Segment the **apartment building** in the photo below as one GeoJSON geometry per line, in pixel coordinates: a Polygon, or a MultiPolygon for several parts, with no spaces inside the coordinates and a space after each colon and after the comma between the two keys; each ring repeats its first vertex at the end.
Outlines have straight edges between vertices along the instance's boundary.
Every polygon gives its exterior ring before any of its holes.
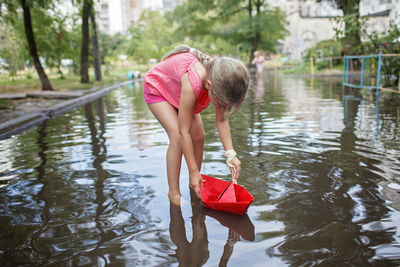
{"type": "Polygon", "coordinates": [[[116,32],[126,33],[131,24],[138,21],[144,9],[150,9],[160,11],[161,13],[172,10],[179,4],[185,0],[102,0],[95,2],[95,9],[98,15],[97,18],[100,31],[111,34],[118,33],[116,32]]]}
{"type": "MultiPolygon", "coordinates": [[[[290,59],[300,59],[307,48],[311,47],[320,41],[327,39],[331,39],[335,37],[335,28],[341,27],[332,18],[343,15],[341,10],[337,9],[330,1],[320,2],[313,0],[268,0],[267,3],[272,7],[278,7],[285,11],[289,24],[287,27],[289,34],[281,43],[277,48],[278,52],[283,54],[290,59]]],[[[360,4],[360,15],[369,17],[367,30],[371,31],[384,32],[388,28],[390,19],[400,25],[400,0],[362,0],[360,4]]]]}

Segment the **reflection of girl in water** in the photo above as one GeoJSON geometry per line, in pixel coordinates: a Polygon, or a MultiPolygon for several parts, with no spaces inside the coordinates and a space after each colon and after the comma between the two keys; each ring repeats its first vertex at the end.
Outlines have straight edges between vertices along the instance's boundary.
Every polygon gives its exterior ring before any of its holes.
{"type": "Polygon", "coordinates": [[[264,81],[262,79],[258,79],[257,82],[255,92],[255,102],[264,102],[264,96],[265,92],[264,81]]]}
{"type": "Polygon", "coordinates": [[[256,65],[257,71],[258,79],[262,79],[262,74],[264,66],[264,62],[265,60],[263,56],[261,55],[259,51],[255,51],[253,55],[254,55],[254,58],[252,62],[252,65],[256,65]]]}
{"type": "Polygon", "coordinates": [[[201,201],[195,195],[194,191],[190,189],[191,193],[191,200],[193,216],[192,217],[192,227],[193,235],[192,242],[189,242],[186,235],[185,224],[182,214],[180,205],[176,205],[172,202],[170,202],[170,234],[172,241],[177,245],[176,253],[176,257],[178,260],[180,266],[201,266],[206,263],[209,257],[208,243],[206,226],[205,225],[205,214],[201,205],[201,201]]]}
{"type": "Polygon", "coordinates": [[[216,220],[229,229],[228,238],[219,262],[219,266],[226,266],[232,254],[235,243],[240,240],[240,236],[249,241],[254,241],[254,226],[246,214],[241,216],[207,209],[202,206],[200,199],[197,198],[193,190],[190,190],[191,195],[192,217],[192,225],[193,237],[191,242],[187,241],[185,222],[182,216],[180,203],[176,203],[170,199],[170,235],[172,240],[177,246],[175,256],[179,262],[179,266],[201,266],[205,264],[209,258],[208,239],[205,221],[206,215],[216,220]]]}

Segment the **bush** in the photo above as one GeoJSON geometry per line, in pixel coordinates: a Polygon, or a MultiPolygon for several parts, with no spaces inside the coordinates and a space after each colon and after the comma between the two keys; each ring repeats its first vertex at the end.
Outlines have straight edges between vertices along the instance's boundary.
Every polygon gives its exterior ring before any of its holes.
{"type": "MultiPolygon", "coordinates": [[[[370,41],[367,45],[364,46],[369,53],[375,54],[380,52],[384,54],[400,54],[400,28],[392,21],[390,25],[388,30],[382,34],[378,34],[376,31],[370,34],[365,33],[368,37],[370,41]]],[[[382,82],[384,87],[397,87],[399,83],[400,63],[400,56],[393,56],[389,57],[382,57],[382,76],[383,80],[382,82]]]]}
{"type": "MultiPolygon", "coordinates": [[[[332,39],[327,39],[329,40],[324,40],[319,42],[313,47],[310,48],[306,50],[305,57],[306,60],[309,60],[310,57],[317,58],[331,57],[340,56],[341,54],[342,47],[341,43],[337,41],[332,39]]],[[[316,60],[315,63],[315,68],[318,70],[329,68],[330,68],[330,62],[327,60],[319,60],[321,61],[316,60]]],[[[342,63],[342,61],[340,60],[333,60],[333,65],[337,65],[342,63]]]]}
{"type": "Polygon", "coordinates": [[[323,40],[317,43],[315,46],[308,49],[307,48],[305,56],[306,58],[315,57],[313,58],[320,57],[327,57],[340,56],[341,54],[342,47],[341,43],[337,41],[332,39],[327,39],[329,40],[323,40]]]}

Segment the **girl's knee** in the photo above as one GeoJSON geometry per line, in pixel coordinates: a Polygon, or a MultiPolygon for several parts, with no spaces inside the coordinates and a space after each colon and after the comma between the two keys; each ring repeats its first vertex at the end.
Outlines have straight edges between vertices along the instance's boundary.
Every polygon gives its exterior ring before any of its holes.
{"type": "Polygon", "coordinates": [[[170,145],[179,146],[181,145],[181,137],[179,131],[172,131],[174,132],[169,132],[168,137],[169,135],[170,145]]]}
{"type": "Polygon", "coordinates": [[[205,138],[205,135],[204,130],[202,130],[192,135],[192,141],[194,146],[203,146],[205,138]]]}

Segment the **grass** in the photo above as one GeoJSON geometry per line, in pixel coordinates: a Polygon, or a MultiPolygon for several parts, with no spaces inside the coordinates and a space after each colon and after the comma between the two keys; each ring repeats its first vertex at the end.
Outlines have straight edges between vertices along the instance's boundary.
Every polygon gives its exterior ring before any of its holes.
{"type": "MultiPolygon", "coordinates": [[[[46,69],[46,73],[55,91],[64,91],[83,90],[92,88],[96,86],[102,86],[114,82],[127,80],[126,73],[131,70],[138,71],[143,74],[149,69],[149,65],[130,64],[126,62],[124,62],[107,66],[102,66],[102,72],[103,79],[101,82],[95,81],[95,78],[93,69],[89,69],[90,79],[89,77],[90,83],[80,83],[80,74],[75,74],[67,69],[63,70],[65,78],[61,79],[59,74],[54,70],[50,70],[46,69]]],[[[0,94],[20,93],[32,91],[41,91],[41,84],[36,72],[33,68],[26,71],[20,71],[14,76],[10,77],[7,73],[0,74],[0,94]]],[[[8,109],[12,108],[22,100],[0,99],[0,109],[8,109]]],[[[22,101],[33,101],[26,99],[22,101]]]]}
{"type": "Polygon", "coordinates": [[[12,101],[8,99],[0,99],[0,109],[8,109],[11,105],[12,107],[12,101]]]}
{"type": "MultiPolygon", "coordinates": [[[[91,68],[89,71],[90,77],[90,83],[80,83],[80,75],[64,70],[65,74],[65,78],[61,79],[59,75],[53,70],[46,70],[49,79],[55,91],[83,90],[92,88],[92,87],[106,84],[117,81],[122,81],[127,79],[125,75],[129,70],[139,71],[144,74],[150,66],[144,65],[120,64],[114,64],[110,66],[102,66],[103,81],[99,82],[95,80],[94,72],[91,68]]],[[[11,77],[7,74],[0,74],[0,94],[13,93],[18,93],[41,90],[41,83],[34,68],[26,71],[19,71],[16,76],[11,77]]]]}
{"type": "MultiPolygon", "coordinates": [[[[305,63],[290,64],[286,65],[287,69],[283,69],[282,72],[284,74],[306,74],[311,75],[311,68],[310,63],[307,62],[305,63]]],[[[318,69],[315,65],[314,67],[314,74],[335,74],[342,73],[343,69],[343,65],[336,65],[338,66],[333,66],[333,69],[327,68],[318,69]]]]}
{"type": "MultiPolygon", "coordinates": [[[[84,84],[80,83],[80,77],[76,75],[68,75],[63,79],[49,75],[50,81],[55,91],[64,91],[82,89],[88,89],[94,86],[103,84],[118,80],[118,77],[104,77],[102,82],[95,81],[94,77],[90,77],[91,82],[84,84]]],[[[0,93],[17,93],[31,91],[41,90],[41,84],[39,78],[20,78],[16,79],[6,80],[1,77],[0,80],[0,93]]]]}

